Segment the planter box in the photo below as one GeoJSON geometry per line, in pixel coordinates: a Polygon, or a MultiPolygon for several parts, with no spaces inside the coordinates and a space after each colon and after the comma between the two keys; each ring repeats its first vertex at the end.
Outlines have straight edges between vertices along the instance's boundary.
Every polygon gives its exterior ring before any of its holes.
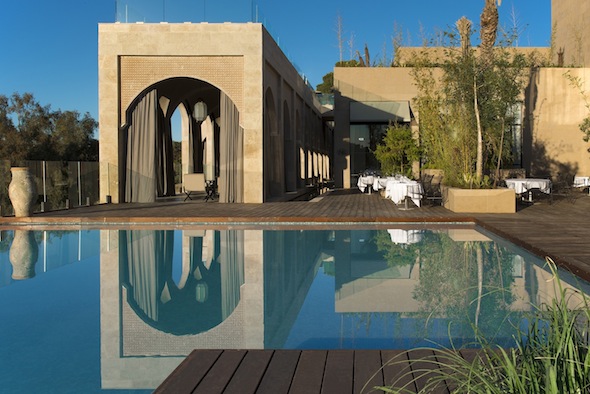
{"type": "Polygon", "coordinates": [[[444,199],[444,207],[454,212],[469,213],[516,213],[516,201],[515,190],[506,188],[490,189],[468,189],[452,188],[448,187],[443,189],[444,199]]]}

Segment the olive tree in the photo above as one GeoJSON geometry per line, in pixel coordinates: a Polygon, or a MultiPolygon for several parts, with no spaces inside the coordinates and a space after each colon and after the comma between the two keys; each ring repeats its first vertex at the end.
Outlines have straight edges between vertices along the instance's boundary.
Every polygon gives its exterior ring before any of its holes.
{"type": "Polygon", "coordinates": [[[498,170],[502,161],[508,158],[511,150],[507,148],[512,140],[506,136],[512,115],[510,110],[519,100],[524,88],[526,57],[510,46],[513,37],[505,37],[496,45],[497,13],[494,0],[487,0],[482,14],[480,36],[481,44],[479,48],[471,46],[472,24],[465,18],[460,19],[453,31],[445,32],[446,44],[441,59],[432,59],[427,47],[419,58],[412,72],[418,91],[417,101],[419,110],[421,144],[424,150],[424,160],[431,166],[445,170],[445,182],[452,186],[476,188],[490,186],[486,175],[498,170]]]}

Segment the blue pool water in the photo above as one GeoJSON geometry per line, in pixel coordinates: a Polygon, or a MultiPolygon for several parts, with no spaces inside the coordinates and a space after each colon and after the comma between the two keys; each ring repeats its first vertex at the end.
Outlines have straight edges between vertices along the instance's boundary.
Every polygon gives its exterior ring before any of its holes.
{"type": "MultiPolygon", "coordinates": [[[[542,260],[491,233],[469,226],[438,225],[432,228],[404,226],[360,228],[339,227],[328,229],[214,229],[202,227],[172,230],[103,229],[44,231],[6,230],[0,232],[0,392],[54,392],[58,393],[151,392],[194,348],[351,349],[405,349],[421,346],[474,346],[473,326],[502,346],[511,346],[514,327],[522,325],[531,309],[552,296],[551,277],[542,260]]],[[[572,287],[587,286],[566,275],[562,276],[572,287]]]]}

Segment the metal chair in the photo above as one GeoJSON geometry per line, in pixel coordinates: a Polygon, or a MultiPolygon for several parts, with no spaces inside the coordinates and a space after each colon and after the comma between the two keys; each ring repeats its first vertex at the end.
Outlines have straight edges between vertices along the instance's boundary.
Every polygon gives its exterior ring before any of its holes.
{"type": "Polygon", "coordinates": [[[422,183],[424,189],[423,200],[427,201],[431,206],[438,205],[443,205],[443,195],[440,182],[433,182],[433,176],[428,176],[428,175],[423,178],[422,183]]]}
{"type": "Polygon", "coordinates": [[[566,181],[559,181],[552,184],[550,195],[550,204],[553,204],[558,199],[563,199],[572,203],[576,203],[577,195],[574,191],[574,187],[566,181]]]}

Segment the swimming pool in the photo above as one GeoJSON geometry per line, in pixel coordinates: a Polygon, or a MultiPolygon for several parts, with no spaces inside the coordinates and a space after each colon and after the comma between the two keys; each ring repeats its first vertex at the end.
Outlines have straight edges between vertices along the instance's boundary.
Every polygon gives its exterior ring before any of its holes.
{"type": "MultiPolygon", "coordinates": [[[[531,308],[545,301],[553,294],[550,274],[544,267],[543,260],[480,228],[466,224],[411,225],[392,224],[373,226],[334,225],[320,227],[272,226],[191,227],[163,230],[150,229],[2,230],[0,246],[0,370],[1,392],[34,392],[43,386],[45,392],[152,392],[193,348],[261,348],[312,349],[357,348],[404,349],[425,345],[471,345],[475,341],[473,326],[500,345],[511,346],[515,326],[521,325],[531,308]]],[[[564,274],[563,279],[574,287],[587,286],[564,274]]]]}

